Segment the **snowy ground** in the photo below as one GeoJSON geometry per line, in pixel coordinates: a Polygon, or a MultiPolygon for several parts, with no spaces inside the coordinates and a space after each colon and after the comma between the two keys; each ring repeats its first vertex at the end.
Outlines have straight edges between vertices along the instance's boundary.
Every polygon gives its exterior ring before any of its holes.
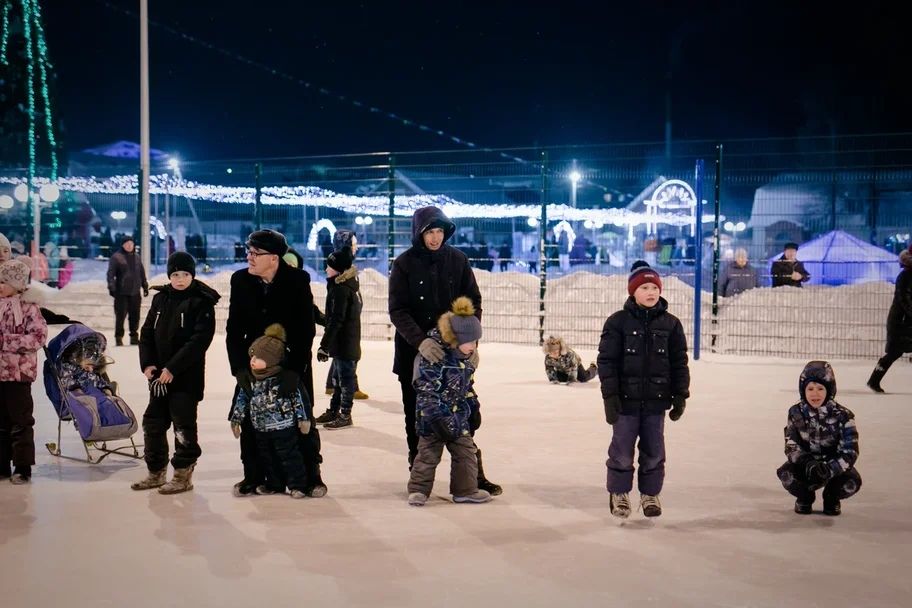
{"type": "MultiPolygon", "coordinates": [[[[25,488],[0,483],[0,595],[4,607],[52,606],[284,606],[314,604],[329,606],[822,606],[908,606],[912,584],[907,571],[912,552],[912,473],[909,466],[908,431],[912,426],[912,366],[901,364],[885,378],[888,395],[875,396],[864,388],[870,362],[834,362],[841,401],[856,413],[861,439],[862,492],[844,503],[842,517],[797,516],[773,472],[783,460],[782,432],[787,408],[795,399],[800,362],[713,356],[692,364],[694,395],[682,420],[667,425],[668,464],[663,517],[650,521],[637,514],[622,526],[608,513],[604,461],[611,432],[604,422],[597,384],[555,387],[545,382],[538,348],[484,343],[478,383],[485,421],[477,436],[489,474],[506,492],[488,505],[455,505],[446,494],[448,460],[441,465],[434,497],[424,509],[407,506],[405,440],[397,384],[390,372],[392,344],[366,341],[359,377],[371,400],[356,403],[354,429],[322,432],[328,497],[298,501],[283,497],[232,498],[229,487],[240,478],[239,450],[225,420],[231,389],[222,337],[218,335],[209,355],[207,400],[200,407],[202,458],[196,471],[194,492],[173,497],[130,491],[129,483],[144,474],[142,463],[115,456],[96,466],[53,458],[40,449],[33,483],[25,488]]],[[[123,395],[140,415],[146,395],[133,348],[111,348],[123,395]]],[[[56,419],[39,383],[35,386],[38,447],[55,436],[56,419]]],[[[75,431],[65,427],[64,450],[79,454],[75,431]]],[[[317,364],[316,377],[324,376],[327,364],[317,364]]],[[[318,395],[320,412],[329,397],[318,395]]]]}

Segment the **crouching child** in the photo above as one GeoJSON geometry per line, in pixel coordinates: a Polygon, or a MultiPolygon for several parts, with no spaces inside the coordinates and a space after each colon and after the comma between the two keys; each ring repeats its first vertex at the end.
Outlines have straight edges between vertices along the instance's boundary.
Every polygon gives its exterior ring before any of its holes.
{"type": "Polygon", "coordinates": [[[545,354],[545,371],[549,382],[553,384],[562,383],[566,384],[578,382],[587,382],[598,375],[596,363],[590,363],[588,368],[583,367],[580,356],[566,343],[562,337],[550,335],[542,347],[545,354]]]}
{"type": "Polygon", "coordinates": [[[428,336],[439,344],[443,351],[443,359],[434,364],[420,354],[416,358],[413,385],[416,391],[416,426],[419,437],[418,452],[412,467],[408,488],[410,505],[420,506],[425,504],[433,488],[435,473],[445,446],[451,455],[450,491],[456,503],[482,503],[492,500],[492,493],[478,488],[478,465],[472,433],[480,421],[479,403],[473,388],[473,376],[475,369],[469,359],[475,351],[482,332],[480,321],[474,315],[474,308],[469,298],[461,297],[453,302],[452,310],[441,316],[436,327],[428,332],[428,336]]]}
{"type": "Polygon", "coordinates": [[[276,323],[266,328],[264,335],[254,341],[248,351],[253,379],[250,394],[243,390],[239,390],[231,414],[231,427],[236,438],[240,437],[242,423],[248,408],[252,425],[255,431],[258,455],[265,471],[265,483],[256,488],[256,493],[263,495],[284,493],[287,488],[293,498],[304,498],[313,492],[308,483],[304,459],[299,444],[299,435],[307,435],[311,428],[311,418],[309,410],[309,396],[304,394],[302,385],[288,397],[279,396],[282,381],[286,334],[283,327],[276,323]]]}
{"type": "Polygon", "coordinates": [[[817,490],[823,489],[823,514],[837,516],[841,514],[841,501],[857,493],[861,486],[861,478],[854,465],[858,457],[858,434],[853,413],[835,401],[836,383],[832,367],[826,361],[811,361],[806,365],[799,378],[800,401],[789,409],[787,424],[784,430],[787,461],[776,472],[785,489],[796,498],[794,509],[798,514],[811,514],[817,490]]]}

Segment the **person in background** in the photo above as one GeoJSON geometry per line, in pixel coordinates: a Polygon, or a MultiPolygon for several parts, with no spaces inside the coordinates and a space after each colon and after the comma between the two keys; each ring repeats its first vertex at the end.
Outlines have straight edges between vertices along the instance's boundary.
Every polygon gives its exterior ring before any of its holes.
{"type": "Polygon", "coordinates": [[[723,297],[732,297],[750,289],[759,287],[759,280],[757,271],[749,264],[747,252],[745,248],[740,248],[735,251],[734,259],[725,266],[719,278],[719,291],[723,297]]]}
{"type": "Polygon", "coordinates": [[[810,275],[806,270],[802,262],[797,260],[798,244],[793,242],[785,243],[783,254],[778,260],[774,262],[771,269],[772,281],[772,287],[787,286],[802,287],[802,284],[810,280],[810,275]]]}
{"type": "Polygon", "coordinates": [[[884,356],[878,361],[867,383],[868,387],[876,393],[884,393],[880,383],[882,379],[894,362],[907,352],[912,352],[912,244],[908,249],[900,254],[899,259],[901,270],[896,280],[893,300],[887,318],[887,337],[884,356]]]}
{"type": "Polygon", "coordinates": [[[115,320],[115,341],[117,346],[123,346],[124,328],[124,320],[129,316],[129,336],[131,345],[139,345],[139,333],[141,296],[148,297],[149,289],[143,264],[136,252],[134,238],[130,235],[125,235],[122,239],[120,249],[111,256],[107,273],[108,292],[114,300],[115,320]]]}

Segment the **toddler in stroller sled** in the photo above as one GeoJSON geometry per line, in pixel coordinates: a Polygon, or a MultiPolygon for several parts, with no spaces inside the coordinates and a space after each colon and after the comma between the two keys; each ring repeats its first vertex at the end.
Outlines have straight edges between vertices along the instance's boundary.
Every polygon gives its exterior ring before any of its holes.
{"type": "Polygon", "coordinates": [[[105,355],[104,350],[105,346],[98,334],[92,333],[77,339],[64,350],[59,366],[60,381],[67,390],[80,389],[85,390],[92,386],[110,396],[116,393],[116,383],[112,382],[107,375],[106,369],[113,361],[105,355]]]}

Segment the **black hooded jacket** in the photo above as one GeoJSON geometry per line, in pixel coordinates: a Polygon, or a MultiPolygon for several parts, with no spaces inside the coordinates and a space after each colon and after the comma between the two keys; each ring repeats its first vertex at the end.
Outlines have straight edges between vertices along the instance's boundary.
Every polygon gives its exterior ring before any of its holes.
{"type": "Polygon", "coordinates": [[[631,415],[641,412],[648,414],[659,414],[671,407],[672,396],[688,398],[690,381],[686,340],[680,319],[667,312],[667,301],[662,297],[654,307],[647,309],[640,307],[631,295],[626,302],[623,309],[610,316],[605,322],[599,346],[597,362],[603,399],[617,395],[621,400],[621,413],[631,415]]]}
{"type": "Polygon", "coordinates": [[[461,252],[445,243],[455,233],[455,226],[439,208],[426,207],[414,212],[412,227],[412,246],[395,259],[391,270],[389,281],[389,315],[396,329],[395,340],[395,354],[393,372],[410,382],[413,374],[413,365],[418,346],[427,336],[427,332],[435,325],[440,315],[449,310],[454,300],[460,296],[468,296],[473,302],[477,317],[481,319],[481,295],[467,257],[461,252]],[[424,245],[422,234],[427,230],[435,227],[443,228],[445,241],[438,251],[429,251],[424,245]]]}
{"type": "Polygon", "coordinates": [[[158,293],[153,297],[150,309],[140,333],[139,356],[141,370],[153,365],[159,370],[166,368],[175,376],[169,388],[169,392],[182,392],[190,394],[197,400],[203,400],[205,373],[205,354],[213,338],[215,327],[215,317],[214,308],[220,297],[216,290],[195,279],[186,290],[178,291],[167,285],[153,287],[158,293]]]}
{"type": "Polygon", "coordinates": [[[110,257],[107,274],[108,292],[112,297],[121,296],[138,296],[141,290],[147,290],[148,286],[145,271],[139,255],[135,251],[128,253],[121,247],[110,257]]]}
{"type": "Polygon", "coordinates": [[[895,286],[894,297],[887,319],[887,351],[893,350],[903,352],[912,352],[912,253],[903,252],[901,259],[909,262],[897,277],[895,286]]]}
{"type": "Polygon", "coordinates": [[[356,267],[352,266],[341,274],[327,279],[327,290],[325,320],[325,331],[319,347],[325,350],[332,357],[357,362],[361,357],[361,330],[360,317],[363,305],[360,293],[356,267]]]}

